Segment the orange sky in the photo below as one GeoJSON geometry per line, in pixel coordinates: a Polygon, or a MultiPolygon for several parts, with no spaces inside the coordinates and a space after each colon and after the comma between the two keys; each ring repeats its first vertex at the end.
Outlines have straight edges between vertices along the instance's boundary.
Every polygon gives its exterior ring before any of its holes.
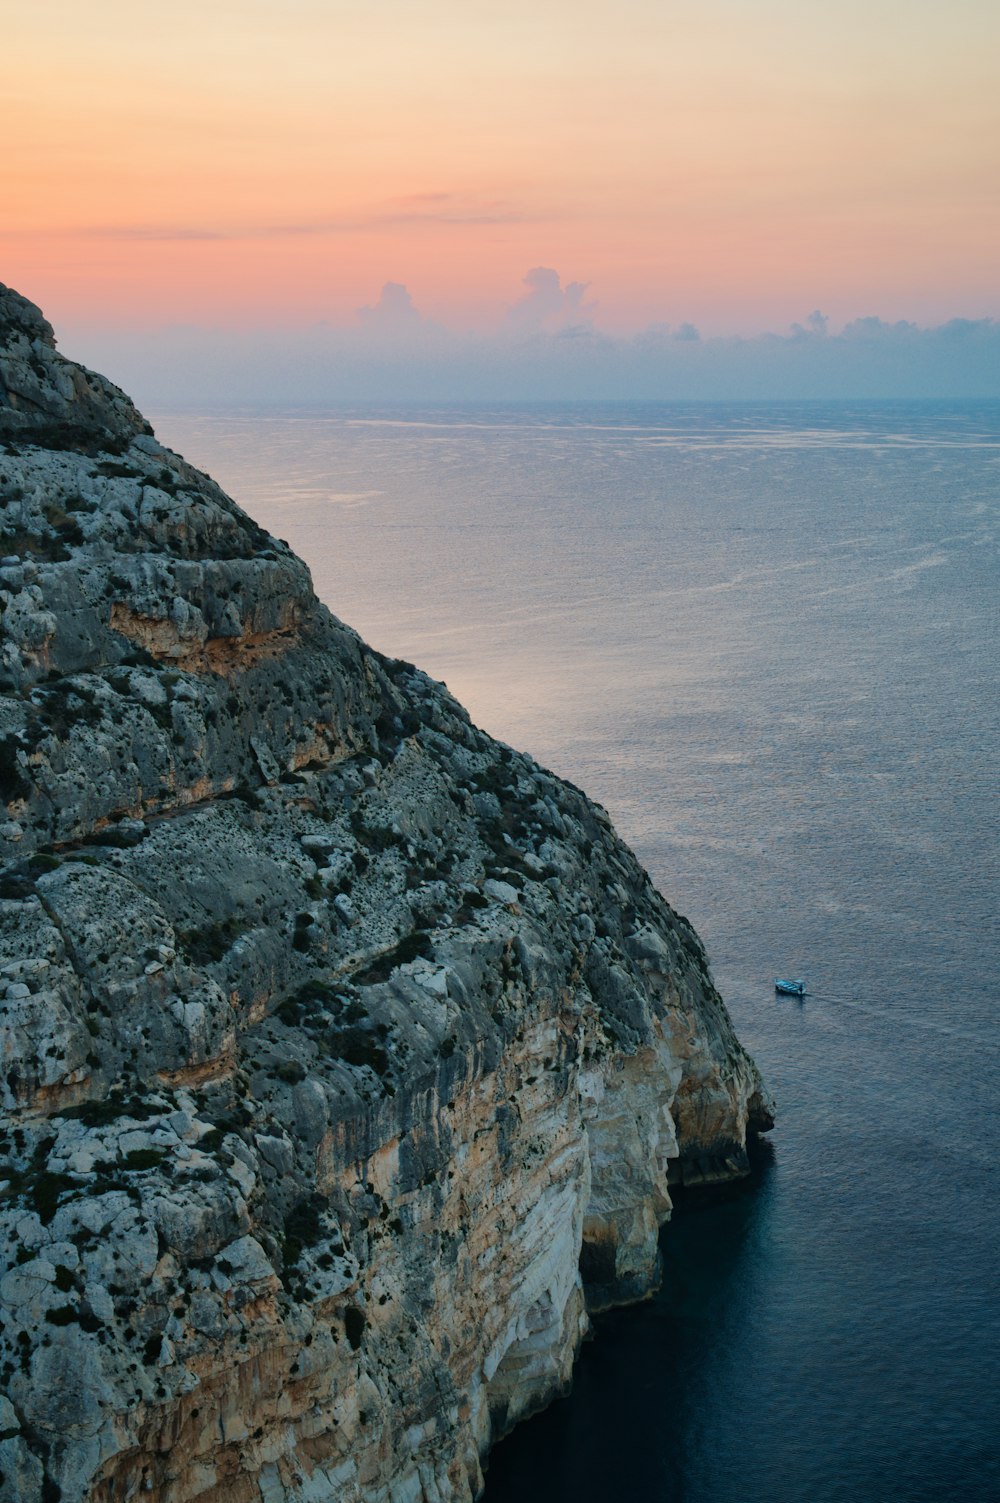
{"type": "Polygon", "coordinates": [[[114,323],[130,328],[182,321],[228,327],[346,322],[390,280],[405,282],[422,313],[453,325],[490,326],[517,297],[527,268],[543,264],[590,286],[599,325],[615,331],[691,318],[709,332],[782,326],[819,305],[837,321],[868,313],[926,321],[1000,315],[1000,8],[990,0],[821,0],[507,0],[239,0],[178,0],[168,9],[125,0],[34,0],[5,16],[2,58],[0,278],[36,299],[57,324],[114,323]]]}

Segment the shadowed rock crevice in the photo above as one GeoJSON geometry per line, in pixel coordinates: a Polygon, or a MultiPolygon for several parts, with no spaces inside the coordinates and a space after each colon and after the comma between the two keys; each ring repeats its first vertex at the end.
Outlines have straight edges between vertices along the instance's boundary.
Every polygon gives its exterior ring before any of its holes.
{"type": "Polygon", "coordinates": [[[314,598],[306,567],[203,476],[160,444],[122,392],[57,355],[50,327],[30,303],[0,288],[0,1145],[1,1503],[105,1503],[138,1496],[156,1503],[471,1500],[482,1487],[482,1460],[495,1437],[566,1389],[590,1309],[646,1296],[658,1280],[657,1233],[670,1212],[670,1181],[704,1182],[746,1173],[746,1134],[770,1126],[770,1102],[712,983],[698,937],[655,890],[600,808],[571,786],[478,730],[440,683],[370,650],[314,598]]]}

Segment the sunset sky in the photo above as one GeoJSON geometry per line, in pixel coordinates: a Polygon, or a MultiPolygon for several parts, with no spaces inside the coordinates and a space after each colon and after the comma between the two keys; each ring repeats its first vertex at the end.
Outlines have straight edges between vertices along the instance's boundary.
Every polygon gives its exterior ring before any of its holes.
{"type": "Polygon", "coordinates": [[[197,0],[156,7],[137,0],[38,0],[6,10],[3,26],[1,279],[38,301],[57,326],[140,329],[180,323],[236,330],[355,323],[386,282],[404,283],[421,314],[455,329],[494,329],[524,293],[523,276],[537,266],[582,285],[573,308],[613,335],[690,319],[707,335],[782,328],[819,306],[837,324],[867,314],[926,323],[1000,315],[1000,7],[990,0],[570,0],[197,0]]]}

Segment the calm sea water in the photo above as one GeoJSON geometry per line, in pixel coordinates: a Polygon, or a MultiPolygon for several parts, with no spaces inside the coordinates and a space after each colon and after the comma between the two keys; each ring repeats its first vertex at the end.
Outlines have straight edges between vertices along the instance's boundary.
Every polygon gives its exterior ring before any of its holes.
{"type": "Polygon", "coordinates": [[[654,1302],[604,1319],[581,1361],[574,1393],[496,1448],[486,1503],[732,1503],[1000,1499],[1000,1200],[998,1196],[997,643],[1000,408],[805,404],[798,406],[637,406],[161,415],[159,436],[210,472],[310,562],[319,594],[374,645],[443,677],[484,727],[581,785],[605,805],[668,898],[697,924],[738,1027],[780,1101],[780,1121],[751,1185],[726,1199],[682,1205],[664,1236],[665,1288],[654,1302]],[[803,1003],[774,996],[775,974],[805,975],[811,992],[803,1003]]]}

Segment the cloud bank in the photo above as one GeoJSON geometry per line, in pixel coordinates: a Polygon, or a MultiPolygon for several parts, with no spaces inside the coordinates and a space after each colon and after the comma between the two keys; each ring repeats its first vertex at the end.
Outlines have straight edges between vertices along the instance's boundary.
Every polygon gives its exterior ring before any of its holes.
{"type": "Polygon", "coordinates": [[[508,310],[507,323],[509,328],[524,331],[546,331],[589,330],[592,326],[590,316],[597,304],[584,302],[588,284],[573,282],[562,288],[558,271],[545,267],[536,267],[528,272],[522,282],[528,291],[508,310]]]}
{"type": "Polygon", "coordinates": [[[240,333],[191,326],[125,335],[81,328],[62,340],[68,354],[110,374],[146,407],[414,401],[891,399],[895,398],[1000,399],[1000,321],[955,319],[931,328],[862,316],[835,332],[818,308],[782,333],[703,338],[692,323],[654,324],[635,336],[613,336],[598,329],[586,283],[562,283],[556,270],[539,266],[525,274],[523,292],[494,333],[474,334],[453,331],[423,316],[405,284],[389,281],[349,328],[322,324],[303,332],[252,331],[240,333]]]}

